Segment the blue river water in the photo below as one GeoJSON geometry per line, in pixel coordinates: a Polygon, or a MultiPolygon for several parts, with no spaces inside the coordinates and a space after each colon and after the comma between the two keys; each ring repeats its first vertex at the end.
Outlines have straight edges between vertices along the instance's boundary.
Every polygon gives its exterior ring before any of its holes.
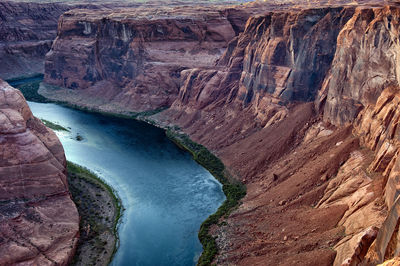
{"type": "Polygon", "coordinates": [[[211,174],[195,162],[189,154],[179,149],[167,138],[162,130],[138,121],[117,118],[79,111],[54,104],[47,104],[28,102],[34,115],[69,128],[71,132],[56,132],[64,147],[67,159],[95,172],[116,190],[122,201],[125,209],[119,229],[120,245],[111,265],[195,265],[202,250],[197,234],[201,223],[220,206],[225,199],[221,185],[211,174]],[[75,139],[77,135],[83,136],[82,142],[75,139]]]}

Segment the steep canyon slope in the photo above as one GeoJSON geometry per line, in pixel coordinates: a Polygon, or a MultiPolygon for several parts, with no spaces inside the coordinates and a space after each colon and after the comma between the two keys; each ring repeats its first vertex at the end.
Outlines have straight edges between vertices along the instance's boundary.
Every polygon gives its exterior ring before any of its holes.
{"type": "Polygon", "coordinates": [[[48,53],[57,34],[58,19],[63,13],[71,9],[80,8],[94,9],[121,6],[126,6],[135,7],[141,4],[137,2],[116,2],[111,0],[107,1],[72,1],[66,0],[52,1],[31,0],[27,1],[9,0],[0,2],[0,54],[2,63],[0,66],[0,78],[7,79],[18,78],[22,76],[26,77],[36,74],[44,74],[45,55],[48,53]]]}
{"type": "Polygon", "coordinates": [[[66,265],[74,253],[78,238],[79,217],[78,212],[69,194],[66,176],[66,161],[63,148],[54,132],[44,126],[42,122],[33,116],[22,94],[17,90],[11,87],[4,81],[0,80],[0,141],[1,145],[0,156],[0,265],[66,265]]]}
{"type": "Polygon", "coordinates": [[[22,3],[2,1],[0,4],[0,55],[2,64],[0,66],[0,78],[7,79],[18,77],[22,75],[27,76],[44,72],[44,57],[51,47],[52,43],[56,36],[57,32],[57,23],[59,16],[69,8],[66,4],[48,4],[22,3]]]}
{"type": "Polygon", "coordinates": [[[235,177],[247,185],[247,195],[240,206],[219,226],[212,227],[220,252],[214,262],[224,265],[295,265],[354,265],[358,263],[373,264],[399,256],[398,231],[399,220],[398,157],[400,147],[398,143],[399,101],[399,54],[400,6],[394,2],[361,1],[357,2],[306,1],[302,2],[279,1],[279,3],[254,3],[233,7],[201,7],[145,8],[141,10],[70,10],[60,18],[57,38],[46,58],[45,83],[40,92],[47,97],[100,110],[125,114],[168,108],[150,118],[165,126],[178,127],[192,138],[217,154],[235,177]]]}
{"type": "Polygon", "coordinates": [[[188,68],[208,68],[214,65],[216,60],[221,56],[228,42],[243,28],[248,16],[246,12],[217,6],[180,6],[152,7],[145,6],[138,8],[129,8],[98,11],[83,10],[73,10],[62,15],[59,24],[59,33],[51,50],[46,57],[45,83],[69,89],[60,92],[66,94],[60,97],[77,102],[81,105],[95,106],[105,111],[120,112],[124,111],[137,112],[152,110],[170,106],[179,92],[181,71],[188,68]],[[79,102],[80,94],[86,95],[84,100],[79,102]]]}

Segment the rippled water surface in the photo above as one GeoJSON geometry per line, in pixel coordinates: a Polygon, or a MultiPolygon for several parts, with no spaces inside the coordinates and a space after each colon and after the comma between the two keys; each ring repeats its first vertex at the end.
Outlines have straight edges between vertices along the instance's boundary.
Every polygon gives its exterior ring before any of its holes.
{"type": "Polygon", "coordinates": [[[35,116],[57,123],[70,129],[70,133],[56,132],[64,147],[67,159],[73,162],[84,166],[99,174],[104,180],[115,188],[122,200],[125,210],[119,230],[120,240],[120,246],[113,261],[112,265],[191,265],[195,264],[202,248],[197,236],[198,229],[203,221],[216,210],[225,198],[220,184],[203,168],[193,161],[189,154],[180,150],[167,138],[162,130],[153,127],[136,121],[116,118],[83,112],[52,104],[45,104],[28,102],[35,116]],[[83,141],[76,141],[77,135],[83,136],[83,141]]]}

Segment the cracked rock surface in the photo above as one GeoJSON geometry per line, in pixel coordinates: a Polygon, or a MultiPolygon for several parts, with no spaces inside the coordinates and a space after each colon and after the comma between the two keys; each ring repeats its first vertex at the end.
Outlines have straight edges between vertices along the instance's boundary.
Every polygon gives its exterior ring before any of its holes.
{"type": "Polygon", "coordinates": [[[17,90],[11,87],[5,82],[0,80],[0,265],[66,265],[73,254],[78,240],[79,216],[76,208],[69,194],[66,177],[66,161],[63,148],[54,132],[43,125],[41,121],[33,116],[22,94],[17,90]]]}

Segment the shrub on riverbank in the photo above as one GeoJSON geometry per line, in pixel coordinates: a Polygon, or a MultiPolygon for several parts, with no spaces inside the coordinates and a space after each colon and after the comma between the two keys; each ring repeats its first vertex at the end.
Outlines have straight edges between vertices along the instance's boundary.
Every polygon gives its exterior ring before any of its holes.
{"type": "Polygon", "coordinates": [[[45,119],[41,119],[41,120],[47,127],[52,129],[56,131],[64,131],[69,132],[71,131],[66,128],[62,126],[52,122],[45,119]]]}
{"type": "Polygon", "coordinates": [[[223,186],[223,190],[226,196],[226,199],[216,212],[207,218],[202,224],[198,233],[199,239],[203,246],[203,251],[198,261],[198,265],[210,265],[218,252],[218,248],[214,237],[209,234],[209,230],[212,225],[219,223],[220,219],[229,215],[234,208],[238,205],[240,201],[246,194],[246,189],[244,185],[239,182],[229,177],[224,165],[219,158],[214,155],[203,146],[192,141],[187,135],[178,133],[171,130],[166,131],[167,136],[181,148],[190,152],[195,160],[209,171],[223,186]]]}
{"type": "Polygon", "coordinates": [[[27,101],[30,101],[42,103],[47,103],[51,102],[38,93],[39,88],[41,81],[33,81],[35,82],[30,82],[14,86],[21,91],[27,101]]]}

